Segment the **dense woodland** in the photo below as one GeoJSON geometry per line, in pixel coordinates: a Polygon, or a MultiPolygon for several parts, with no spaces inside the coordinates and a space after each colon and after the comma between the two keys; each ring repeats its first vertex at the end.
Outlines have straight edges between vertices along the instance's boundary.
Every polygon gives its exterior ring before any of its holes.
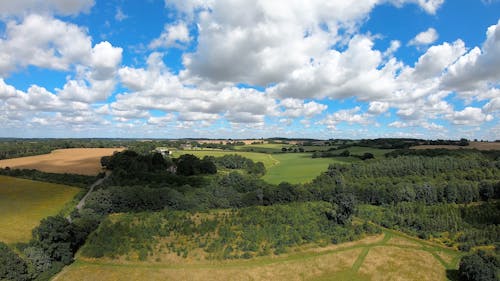
{"type": "MultiPolygon", "coordinates": [[[[283,182],[275,186],[259,179],[266,172],[264,165],[237,155],[199,158],[190,154],[172,159],[150,151],[150,144],[139,143],[137,151],[129,150],[102,159],[102,165],[113,171],[112,175],[88,197],[84,210],[73,212],[71,222],[62,217],[48,217],[34,230],[32,242],[11,248],[0,245],[0,259],[7,257],[16,262],[0,266],[0,278],[10,278],[5,272],[17,273],[15,280],[45,280],[64,265],[70,263],[76,250],[87,240],[87,244],[82,251],[85,255],[95,257],[107,256],[111,257],[136,253],[143,260],[151,257],[157,237],[183,236],[185,243],[163,245],[162,251],[174,253],[180,257],[187,257],[201,248],[208,258],[219,259],[249,258],[256,256],[286,252],[288,248],[309,243],[323,244],[347,241],[379,231],[372,223],[445,244],[469,253],[460,264],[459,274],[463,280],[496,280],[499,266],[500,218],[500,151],[407,150],[403,144],[410,140],[366,141],[362,145],[386,146],[401,149],[392,151],[382,158],[368,158],[348,164],[335,164],[308,184],[291,184],[283,182]],[[114,213],[122,213],[118,223],[108,217],[114,213]],[[485,252],[476,251],[480,246],[488,246],[485,252]],[[353,223],[351,219],[354,214],[360,223],[353,223]],[[291,232],[287,225],[297,226],[291,232]]],[[[60,176],[31,171],[0,170],[2,174],[63,183],[75,182],[82,185],[93,179],[68,175],[60,176]]]]}

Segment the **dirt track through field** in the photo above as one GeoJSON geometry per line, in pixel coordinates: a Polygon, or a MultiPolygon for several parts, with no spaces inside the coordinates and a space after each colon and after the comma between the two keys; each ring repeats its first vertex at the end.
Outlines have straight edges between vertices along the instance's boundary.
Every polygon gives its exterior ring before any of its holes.
{"type": "Polygon", "coordinates": [[[44,172],[61,173],[69,173],[87,175],[95,175],[102,171],[100,161],[101,157],[111,155],[116,151],[121,151],[125,148],[74,148],[72,149],[65,149],[55,150],[48,154],[34,156],[0,160],[0,167],[3,168],[7,167],[21,169],[36,169],[44,172]]]}

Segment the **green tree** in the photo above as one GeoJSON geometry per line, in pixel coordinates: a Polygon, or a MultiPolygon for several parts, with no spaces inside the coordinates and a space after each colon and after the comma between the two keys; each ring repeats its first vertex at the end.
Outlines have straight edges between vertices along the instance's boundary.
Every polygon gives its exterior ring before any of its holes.
{"type": "Polygon", "coordinates": [[[479,251],[478,253],[470,255],[463,257],[460,263],[459,270],[459,274],[462,280],[469,281],[494,281],[498,280],[496,275],[496,271],[500,270],[500,264],[497,258],[491,255],[486,254],[484,251],[479,251]]]}
{"type": "Polygon", "coordinates": [[[39,247],[55,261],[59,261],[69,265],[73,258],[73,251],[76,250],[77,244],[74,240],[74,231],[73,227],[66,219],[61,216],[56,216],[52,217],[48,217],[42,220],[39,226],[33,229],[33,236],[32,245],[39,247]]]}
{"type": "Polygon", "coordinates": [[[51,266],[52,262],[49,256],[40,248],[31,246],[32,247],[28,247],[23,251],[26,257],[32,265],[37,273],[41,273],[48,270],[51,266]]]}
{"type": "Polygon", "coordinates": [[[28,274],[26,262],[22,259],[4,243],[0,241],[0,280],[11,280],[15,281],[22,280],[28,280],[28,274]]]}

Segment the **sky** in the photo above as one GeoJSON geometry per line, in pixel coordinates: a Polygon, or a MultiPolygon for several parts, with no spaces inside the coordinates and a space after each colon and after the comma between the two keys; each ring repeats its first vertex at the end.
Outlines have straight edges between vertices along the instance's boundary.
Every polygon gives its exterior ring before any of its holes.
{"type": "Polygon", "coordinates": [[[0,137],[169,138],[251,138],[286,137],[327,139],[332,138],[353,138],[410,137],[428,139],[467,139],[500,140],[500,0],[308,0],[105,0],[18,0],[0,2],[0,137]]]}

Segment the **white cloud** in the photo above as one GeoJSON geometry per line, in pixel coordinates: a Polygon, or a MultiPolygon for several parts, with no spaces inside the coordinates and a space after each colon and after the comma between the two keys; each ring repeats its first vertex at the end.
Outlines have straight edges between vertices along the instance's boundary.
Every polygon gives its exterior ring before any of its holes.
{"type": "Polygon", "coordinates": [[[433,123],[434,122],[429,123],[425,121],[411,121],[407,122],[399,121],[395,121],[387,125],[390,127],[393,127],[401,129],[402,128],[417,127],[421,127],[430,130],[440,131],[445,130],[444,126],[433,123]]]}
{"type": "Polygon", "coordinates": [[[46,89],[36,85],[32,85],[26,92],[20,91],[0,80],[0,95],[4,95],[7,91],[7,96],[0,105],[0,117],[4,121],[3,126],[8,127],[12,125],[18,128],[22,123],[23,128],[33,126],[37,127],[47,125],[52,130],[58,129],[69,130],[80,128],[86,128],[98,124],[105,124],[105,120],[103,119],[86,103],[64,100],[57,95],[50,92],[46,89]]]}
{"type": "Polygon", "coordinates": [[[307,102],[307,103],[302,100],[298,99],[287,98],[281,101],[280,104],[285,109],[282,113],[283,116],[292,117],[292,118],[303,117],[311,118],[312,117],[320,114],[328,108],[326,105],[314,102],[314,101],[307,102]]]}
{"type": "Polygon", "coordinates": [[[369,115],[365,114],[361,114],[359,113],[361,109],[358,105],[357,107],[350,109],[340,110],[332,114],[327,115],[325,119],[319,121],[319,124],[325,125],[330,129],[335,129],[338,124],[342,122],[346,122],[350,124],[361,124],[365,125],[373,122],[369,119],[369,115]]]}
{"type": "Polygon", "coordinates": [[[465,44],[462,40],[458,40],[451,44],[444,42],[443,44],[430,47],[425,54],[421,56],[415,66],[414,76],[419,80],[424,79],[440,77],[442,73],[460,57],[466,52],[465,44]]]}
{"type": "Polygon", "coordinates": [[[392,40],[389,47],[384,53],[384,57],[391,57],[401,46],[401,42],[397,40],[392,40]]]}
{"type": "Polygon", "coordinates": [[[80,66],[77,80],[70,80],[64,85],[63,89],[56,89],[59,96],[64,99],[89,103],[104,101],[110,96],[115,88],[117,82],[116,80],[117,70],[120,65],[122,58],[122,49],[114,47],[107,41],[95,45],[89,55],[88,67],[80,66]]]}
{"type": "Polygon", "coordinates": [[[377,115],[385,112],[389,109],[389,105],[387,102],[383,102],[375,101],[374,102],[370,102],[368,112],[372,114],[376,114],[377,115]]]}
{"type": "Polygon", "coordinates": [[[176,24],[168,24],[164,26],[164,30],[161,34],[159,38],[154,39],[149,45],[149,48],[154,49],[160,48],[181,47],[191,41],[191,39],[187,25],[183,22],[180,22],[176,24]]]}
{"type": "Polygon", "coordinates": [[[500,48],[500,19],[497,24],[489,27],[486,33],[486,40],[481,48],[475,47],[466,54],[458,59],[453,65],[449,67],[447,72],[443,79],[443,87],[451,90],[460,91],[469,91],[477,89],[482,89],[489,88],[489,84],[497,84],[500,79],[500,48]]]}
{"type": "Polygon", "coordinates": [[[492,99],[486,104],[484,105],[483,109],[486,114],[486,112],[489,113],[499,111],[500,111],[500,95],[492,99]]]}
{"type": "Polygon", "coordinates": [[[21,15],[32,12],[41,13],[53,13],[63,15],[74,15],[83,12],[88,12],[94,4],[95,0],[5,0],[0,2],[0,16],[21,15]]]}
{"type": "Polygon", "coordinates": [[[272,94],[281,97],[308,98],[323,98],[327,97],[337,99],[341,99],[356,96],[361,100],[370,100],[380,98],[388,95],[395,90],[394,78],[396,70],[400,68],[400,64],[392,59],[384,64],[382,53],[373,49],[373,42],[371,38],[365,36],[357,35],[350,42],[346,51],[340,52],[335,50],[331,50],[319,59],[317,63],[312,63],[304,66],[290,73],[285,81],[267,90],[272,94]]]}
{"type": "Polygon", "coordinates": [[[416,46],[429,45],[433,43],[437,40],[439,36],[437,32],[434,28],[430,28],[418,34],[407,44],[411,46],[416,46]]]}
{"type": "Polygon", "coordinates": [[[428,13],[431,14],[435,14],[436,12],[445,1],[446,0],[391,0],[389,1],[397,5],[401,5],[407,3],[413,3],[417,4],[428,13]]]}
{"type": "Polygon", "coordinates": [[[446,118],[451,122],[456,125],[463,125],[476,126],[481,124],[484,122],[492,121],[494,119],[492,115],[483,113],[483,111],[479,108],[470,107],[466,107],[463,111],[456,111],[452,113],[447,115],[446,118]]]}
{"type": "Polygon", "coordinates": [[[198,76],[207,78],[215,82],[220,81],[239,82],[257,85],[265,85],[283,80],[287,74],[317,58],[325,52],[334,44],[343,38],[337,34],[340,28],[346,31],[346,36],[352,33],[354,27],[361,19],[365,18],[376,2],[371,0],[335,2],[315,1],[298,2],[282,1],[260,1],[256,2],[236,1],[216,1],[210,5],[210,11],[205,11],[200,14],[198,26],[198,47],[195,53],[184,55],[184,64],[187,69],[183,74],[185,77],[198,76]]]}
{"type": "Polygon", "coordinates": [[[88,61],[91,50],[91,40],[84,30],[73,24],[66,23],[59,20],[48,17],[37,15],[29,15],[20,23],[13,21],[9,21],[6,26],[5,39],[0,39],[0,75],[7,75],[19,67],[24,67],[30,65],[46,68],[61,70],[68,70],[71,64],[88,61]]]}
{"type": "MultiPolygon", "coordinates": [[[[262,122],[266,115],[278,115],[276,101],[266,94],[253,89],[249,89],[233,87],[226,87],[218,90],[204,89],[186,86],[180,81],[178,77],[169,72],[162,62],[160,56],[154,52],[148,59],[148,67],[140,69],[125,67],[118,71],[122,84],[129,88],[133,92],[116,95],[116,101],[111,106],[113,110],[118,110],[122,115],[129,110],[134,115],[146,111],[154,109],[170,113],[177,113],[179,121],[187,121],[214,120],[224,118],[233,123],[262,122]]],[[[314,103],[305,107],[311,107],[314,103]]]]}
{"type": "Polygon", "coordinates": [[[176,120],[176,119],[175,115],[171,114],[167,114],[167,115],[159,117],[150,117],[147,121],[148,124],[153,125],[165,126],[167,124],[176,120]]]}
{"type": "Polygon", "coordinates": [[[115,14],[115,20],[119,22],[120,22],[128,18],[128,15],[125,14],[121,8],[122,7],[118,7],[115,14]]]}
{"type": "Polygon", "coordinates": [[[92,79],[99,80],[107,80],[115,76],[122,59],[122,48],[113,47],[109,42],[105,41],[94,46],[91,55],[91,61],[90,65],[93,70],[92,75],[92,79]]]}

